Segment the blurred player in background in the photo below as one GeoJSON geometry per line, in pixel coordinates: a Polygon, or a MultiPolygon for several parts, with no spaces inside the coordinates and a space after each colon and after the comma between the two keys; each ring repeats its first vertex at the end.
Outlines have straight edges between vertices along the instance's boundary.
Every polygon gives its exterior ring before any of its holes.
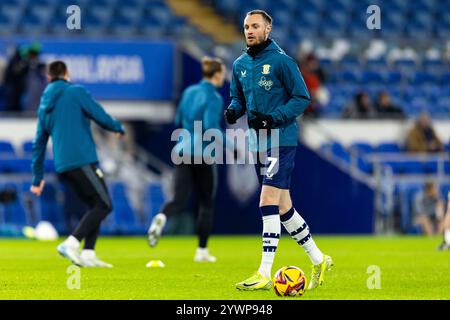
{"type": "Polygon", "coordinates": [[[234,124],[238,118],[247,113],[250,128],[257,130],[264,129],[279,129],[279,142],[267,141],[272,144],[264,150],[257,149],[267,157],[265,163],[256,164],[257,173],[262,185],[260,200],[260,209],[263,221],[263,249],[261,263],[259,269],[252,277],[236,284],[238,290],[266,290],[271,288],[271,270],[281,231],[280,221],[296,242],[303,247],[313,263],[313,269],[309,289],[315,288],[323,282],[325,270],[330,269],[333,264],[331,258],[320,251],[311,236],[308,225],[293,207],[289,191],[291,175],[294,165],[298,136],[296,118],[302,114],[312,101],[295,60],[288,56],[269,36],[272,29],[272,18],[263,10],[254,10],[248,13],[244,21],[244,32],[248,49],[234,62],[230,92],[233,101],[225,112],[227,123],[234,124]],[[268,167],[264,178],[260,174],[260,166],[268,167]],[[274,163],[279,167],[277,173],[271,172],[274,163]]]}
{"type": "MultiPolygon", "coordinates": [[[[203,152],[203,148],[195,148],[196,143],[201,143],[201,138],[194,131],[194,121],[202,121],[203,132],[209,129],[220,129],[220,123],[223,112],[223,100],[218,91],[223,85],[226,72],[225,66],[220,59],[206,57],[202,58],[202,67],[203,79],[198,83],[189,87],[184,91],[176,113],[175,122],[176,127],[187,129],[192,137],[188,145],[184,145],[183,151],[189,150],[190,164],[183,163],[175,166],[174,181],[174,195],[172,200],[164,204],[160,212],[154,217],[148,232],[148,242],[151,247],[155,247],[161,237],[167,218],[184,210],[188,203],[193,187],[197,187],[199,207],[197,224],[198,246],[194,259],[197,262],[215,262],[216,258],[210,254],[207,248],[208,239],[211,232],[213,217],[213,209],[217,179],[216,164],[198,163],[194,163],[194,158],[202,158],[202,154],[196,154],[197,149],[203,152]]],[[[180,144],[187,144],[184,140],[180,144]]]]}
{"type": "Polygon", "coordinates": [[[442,251],[449,250],[450,250],[450,191],[448,194],[447,210],[441,226],[440,232],[443,232],[444,238],[442,243],[438,246],[438,250],[442,251]]]}
{"type": "Polygon", "coordinates": [[[45,154],[48,138],[52,138],[55,167],[58,174],[71,185],[80,199],[88,206],[88,210],[78,225],[68,238],[57,247],[58,252],[76,265],[86,267],[113,267],[111,265],[102,261],[95,256],[95,245],[99,234],[101,221],[112,211],[112,205],[108,190],[101,169],[97,167],[98,161],[95,144],[92,136],[90,124],[91,119],[105,129],[117,133],[118,137],[126,133],[121,123],[107,114],[104,110],[83,87],[69,83],[69,74],[66,64],[61,61],[55,61],[48,66],[48,75],[50,82],[43,93],[38,112],[38,120],[36,136],[33,144],[32,163],[32,173],[33,177],[31,191],[35,195],[40,196],[46,183],[43,179],[45,154]],[[80,255],[80,242],[84,239],[84,248],[80,255]]]}
{"type": "Polygon", "coordinates": [[[415,196],[413,205],[414,221],[418,226],[419,224],[426,235],[431,236],[442,232],[441,226],[442,226],[444,214],[444,204],[439,192],[438,185],[432,181],[426,181],[424,184],[423,190],[418,191],[415,196]]]}

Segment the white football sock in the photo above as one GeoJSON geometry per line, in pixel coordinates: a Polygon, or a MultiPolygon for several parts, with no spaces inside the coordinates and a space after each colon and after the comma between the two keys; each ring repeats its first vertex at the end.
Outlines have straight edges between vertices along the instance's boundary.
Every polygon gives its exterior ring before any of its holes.
{"type": "Polygon", "coordinates": [[[96,255],[94,250],[88,249],[84,249],[83,251],[82,249],[81,257],[84,259],[92,259],[96,258],[96,255]]]}
{"type": "Polygon", "coordinates": [[[206,248],[197,247],[196,252],[196,254],[202,255],[205,256],[203,255],[208,255],[209,253],[208,249],[206,248]]]}
{"type": "Polygon", "coordinates": [[[445,229],[444,234],[444,239],[446,244],[450,245],[450,229],[445,229]]]}
{"type": "Polygon", "coordinates": [[[302,246],[303,249],[305,250],[313,264],[315,265],[323,262],[323,254],[317,246],[312,238],[309,228],[305,221],[293,207],[287,213],[281,216],[281,221],[284,226],[293,239],[302,246]]]}
{"type": "MultiPolygon", "coordinates": [[[[265,277],[271,278],[271,270],[275,255],[278,244],[281,231],[280,219],[279,214],[273,214],[269,215],[264,215],[262,219],[263,219],[263,235],[262,239],[263,243],[263,247],[261,263],[258,271],[265,277]]],[[[278,206],[276,206],[276,207],[278,211],[278,206]]]]}

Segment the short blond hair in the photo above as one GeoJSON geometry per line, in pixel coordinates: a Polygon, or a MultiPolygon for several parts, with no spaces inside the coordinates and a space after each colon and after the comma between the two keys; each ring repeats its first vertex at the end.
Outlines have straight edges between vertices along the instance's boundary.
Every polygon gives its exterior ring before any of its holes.
{"type": "Polygon", "coordinates": [[[221,71],[224,65],[223,61],[219,58],[204,56],[201,61],[202,67],[202,72],[204,77],[209,79],[213,77],[216,73],[221,71]]]}

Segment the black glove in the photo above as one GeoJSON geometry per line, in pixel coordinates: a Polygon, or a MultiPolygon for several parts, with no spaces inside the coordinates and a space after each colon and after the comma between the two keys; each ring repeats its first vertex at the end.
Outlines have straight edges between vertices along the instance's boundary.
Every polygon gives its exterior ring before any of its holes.
{"type": "Polygon", "coordinates": [[[274,123],[272,116],[260,113],[260,112],[255,111],[251,111],[251,113],[256,117],[249,121],[249,123],[251,128],[258,129],[267,129],[271,128],[274,123]]]}
{"type": "Polygon", "coordinates": [[[237,115],[235,110],[230,108],[227,108],[224,113],[225,118],[227,123],[230,124],[235,124],[237,120],[239,117],[237,115]]]}

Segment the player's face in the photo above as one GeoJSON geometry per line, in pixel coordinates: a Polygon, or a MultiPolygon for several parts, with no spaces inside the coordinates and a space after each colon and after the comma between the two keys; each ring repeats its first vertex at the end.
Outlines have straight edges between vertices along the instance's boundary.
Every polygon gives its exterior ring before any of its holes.
{"type": "Polygon", "coordinates": [[[261,14],[252,14],[254,15],[249,15],[245,17],[244,24],[244,34],[246,39],[246,43],[249,47],[257,45],[265,41],[270,33],[272,27],[266,22],[261,14]]]}

